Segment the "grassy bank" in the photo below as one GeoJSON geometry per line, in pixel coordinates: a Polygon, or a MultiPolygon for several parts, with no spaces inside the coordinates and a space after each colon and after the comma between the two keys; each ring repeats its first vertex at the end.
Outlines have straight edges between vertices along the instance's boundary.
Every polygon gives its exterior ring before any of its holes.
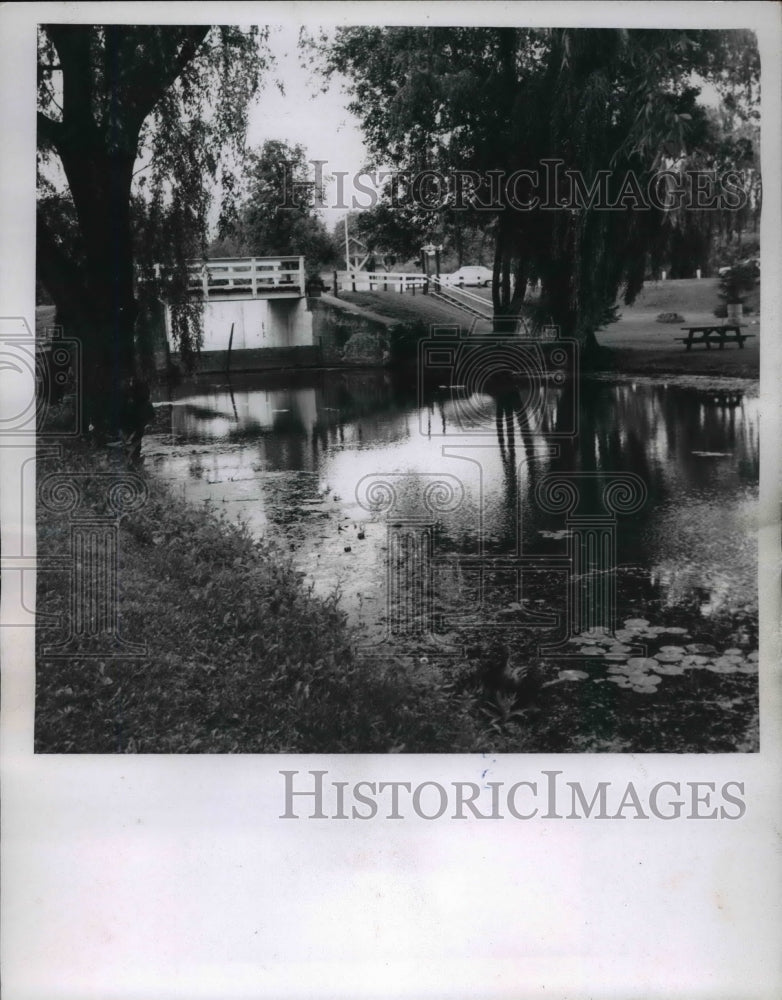
{"type": "MultiPolygon", "coordinates": [[[[148,654],[137,659],[47,658],[40,654],[43,645],[62,639],[62,631],[39,628],[36,697],[36,752],[387,752],[392,751],[443,752],[473,748],[480,743],[467,701],[425,682],[403,660],[362,660],[336,601],[318,599],[305,589],[285,554],[207,509],[192,508],[150,477],[148,500],[140,511],[123,516],[120,527],[119,586],[120,631],[127,641],[146,643],[148,654]]],[[[38,574],[38,612],[64,615],[68,609],[72,587],[68,570],[38,574]]],[[[64,556],[70,551],[69,519],[38,509],[39,557],[64,556]]],[[[72,446],[55,469],[88,474],[95,485],[97,474],[123,471],[109,459],[83,446],[72,446]]],[[[87,490],[86,511],[100,513],[100,496],[87,490]]],[[[39,480],[56,467],[42,458],[39,463],[39,480]]]]}
{"type": "MultiPolygon", "coordinates": [[[[688,352],[675,338],[684,336],[680,328],[688,324],[723,323],[713,314],[720,301],[717,279],[684,279],[647,283],[632,306],[620,305],[620,319],[598,332],[597,339],[602,349],[590,367],[616,374],[669,374],[758,378],[760,358],[759,289],[749,295],[747,304],[752,309],[744,319],[744,332],[752,335],[742,350],[732,343],[720,350],[697,345],[688,352]],[[665,313],[678,313],[682,319],[671,323],[658,321],[658,316],[665,313]]],[[[389,292],[340,293],[342,298],[353,305],[407,323],[439,324],[458,323],[468,329],[472,321],[467,315],[425,295],[401,295],[389,292]]],[[[491,292],[484,289],[470,289],[471,292],[491,302],[491,292]]],[[[481,327],[481,332],[488,332],[488,328],[481,327]]]]}
{"type": "MultiPolygon", "coordinates": [[[[473,320],[468,314],[418,290],[415,295],[411,293],[401,294],[389,291],[357,292],[340,292],[340,300],[350,305],[364,309],[401,323],[447,326],[460,324],[469,329],[473,320]]],[[[489,332],[489,324],[483,324],[481,328],[483,332],[489,332]]]]}

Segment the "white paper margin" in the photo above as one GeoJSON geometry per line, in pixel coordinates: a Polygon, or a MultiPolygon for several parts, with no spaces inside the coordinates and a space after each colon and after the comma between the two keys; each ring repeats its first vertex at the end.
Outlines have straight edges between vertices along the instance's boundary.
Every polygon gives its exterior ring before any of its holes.
{"type": "MultiPolygon", "coordinates": [[[[757,29],[763,68],[763,331],[761,454],[761,752],[756,755],[577,755],[469,757],[37,756],[32,755],[34,668],[32,630],[1,628],[2,682],[2,974],[5,1000],[281,998],[595,998],[769,1000],[782,995],[779,843],[780,793],[779,502],[780,294],[772,275],[780,275],[780,8],[766,3],[507,4],[74,4],[4,4],[0,15],[0,316],[23,316],[34,330],[35,23],[47,20],[242,23],[492,23],[649,26],[748,27],[757,29]],[[748,811],[741,821],[619,821],[385,822],[281,821],[283,785],[278,772],[284,767],[327,769],[331,780],[475,781],[488,766],[492,780],[511,782],[539,777],[541,769],[560,769],[567,780],[628,782],[647,788],[659,781],[743,781],[748,811]]],[[[0,448],[3,546],[21,522],[18,455],[0,448]]],[[[3,580],[2,606],[13,600],[14,579],[3,580]]],[[[16,391],[6,374],[0,373],[3,398],[16,391]]]]}

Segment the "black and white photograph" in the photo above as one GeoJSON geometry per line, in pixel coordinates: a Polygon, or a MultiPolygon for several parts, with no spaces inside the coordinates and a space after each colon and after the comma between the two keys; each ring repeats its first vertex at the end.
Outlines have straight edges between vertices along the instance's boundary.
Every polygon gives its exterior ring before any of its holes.
{"type": "Polygon", "coordinates": [[[752,30],[424,26],[271,27],[50,24],[38,28],[36,319],[41,439],[56,445],[38,458],[38,555],[52,567],[37,576],[36,751],[106,753],[754,752],[759,748],[757,563],[761,256],[760,57],[752,30]],[[332,126],[338,142],[326,142],[303,102],[332,126]]]}
{"type": "Polygon", "coordinates": [[[9,1000],[774,1000],[782,994],[779,766],[782,759],[782,352],[781,16],[768,2],[303,2],[19,3],[0,7],[0,806],[0,975],[9,1000]]]}

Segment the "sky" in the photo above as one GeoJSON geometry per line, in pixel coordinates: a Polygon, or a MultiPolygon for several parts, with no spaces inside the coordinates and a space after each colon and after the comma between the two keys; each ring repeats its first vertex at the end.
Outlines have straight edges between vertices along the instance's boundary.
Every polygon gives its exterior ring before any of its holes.
{"type": "MultiPolygon", "coordinates": [[[[336,76],[327,82],[317,72],[308,55],[297,48],[301,24],[289,23],[271,26],[269,44],[276,62],[262,80],[262,88],[250,109],[248,120],[247,144],[250,149],[259,147],[267,140],[274,139],[304,146],[309,159],[326,161],[323,167],[327,207],[336,202],[336,181],[329,179],[329,171],[346,171],[351,175],[343,180],[344,203],[349,205],[354,192],[350,178],[364,167],[367,156],[358,119],[347,110],[348,96],[343,88],[344,78],[336,76]],[[283,93],[277,85],[282,83],[283,93]]],[[[347,209],[325,207],[319,211],[329,231],[347,214],[347,209]]],[[[55,156],[44,169],[44,173],[58,188],[65,185],[65,177],[55,156]]],[[[210,213],[210,224],[215,227],[219,214],[219,204],[215,203],[210,213]]],[[[309,31],[319,30],[308,24],[309,31]]]]}
{"type": "MultiPolygon", "coordinates": [[[[260,146],[266,139],[278,139],[303,146],[311,158],[327,162],[322,171],[348,171],[351,175],[361,170],[367,157],[358,120],[347,109],[348,97],[343,91],[337,78],[331,80],[326,91],[322,90],[324,83],[311,64],[302,67],[302,59],[309,60],[297,48],[299,26],[289,23],[273,28],[270,44],[276,58],[276,67],[268,76],[266,84],[250,114],[247,141],[250,148],[260,146]],[[284,96],[272,82],[276,77],[284,84],[284,96]]],[[[329,229],[346,214],[346,209],[324,208],[321,213],[329,229]]],[[[350,200],[352,188],[347,177],[344,183],[347,204],[350,200]]],[[[336,194],[336,183],[327,186],[327,202],[333,202],[328,193],[336,194]]]]}
{"type": "MultiPolygon", "coordinates": [[[[304,146],[309,159],[324,162],[322,169],[326,187],[326,207],[320,209],[320,214],[329,231],[347,214],[348,208],[333,207],[338,204],[336,181],[328,175],[339,170],[348,174],[342,182],[343,204],[352,207],[366,207],[366,195],[355,191],[350,179],[365,166],[368,156],[358,119],[348,110],[349,97],[345,78],[335,75],[327,81],[318,73],[309,53],[298,46],[299,32],[303,26],[313,35],[320,30],[320,25],[290,20],[270,27],[269,45],[274,57],[274,64],[264,76],[262,88],[250,109],[247,140],[248,148],[258,148],[267,140],[274,139],[304,146]],[[353,194],[358,194],[358,204],[353,206],[351,202],[353,194]]],[[[711,105],[719,104],[719,95],[711,85],[696,80],[702,87],[701,102],[711,105]]],[[[55,158],[45,170],[45,174],[59,186],[63,185],[64,177],[55,158]]],[[[210,213],[210,225],[215,228],[219,214],[219,204],[215,202],[210,213]]]]}
{"type": "MultiPolygon", "coordinates": [[[[276,139],[304,146],[310,160],[327,161],[323,168],[328,206],[319,211],[329,230],[346,215],[348,209],[332,207],[337,200],[336,180],[328,180],[329,171],[347,171],[349,175],[343,180],[344,204],[350,204],[354,190],[349,178],[363,169],[368,157],[358,119],[346,108],[349,101],[344,77],[334,76],[328,81],[318,74],[307,53],[298,49],[298,37],[302,24],[290,22],[271,27],[270,45],[277,63],[268,75],[263,89],[250,113],[247,141],[250,148],[261,146],[266,139],[276,139]],[[283,84],[284,94],[273,84],[277,79],[283,84]]],[[[694,80],[702,89],[700,102],[715,107],[721,101],[715,87],[701,80],[694,80]]],[[[310,23],[305,26],[312,34],[320,29],[310,23]]],[[[359,205],[365,205],[366,199],[358,191],[359,205]]]]}

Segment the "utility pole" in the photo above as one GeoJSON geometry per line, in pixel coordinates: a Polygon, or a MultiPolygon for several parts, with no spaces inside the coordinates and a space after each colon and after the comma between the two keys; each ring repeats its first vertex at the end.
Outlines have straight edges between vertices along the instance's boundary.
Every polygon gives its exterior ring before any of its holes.
{"type": "Polygon", "coordinates": [[[345,253],[346,269],[349,273],[351,269],[350,265],[349,250],[348,223],[348,219],[347,214],[344,218],[345,248],[345,253]]]}

